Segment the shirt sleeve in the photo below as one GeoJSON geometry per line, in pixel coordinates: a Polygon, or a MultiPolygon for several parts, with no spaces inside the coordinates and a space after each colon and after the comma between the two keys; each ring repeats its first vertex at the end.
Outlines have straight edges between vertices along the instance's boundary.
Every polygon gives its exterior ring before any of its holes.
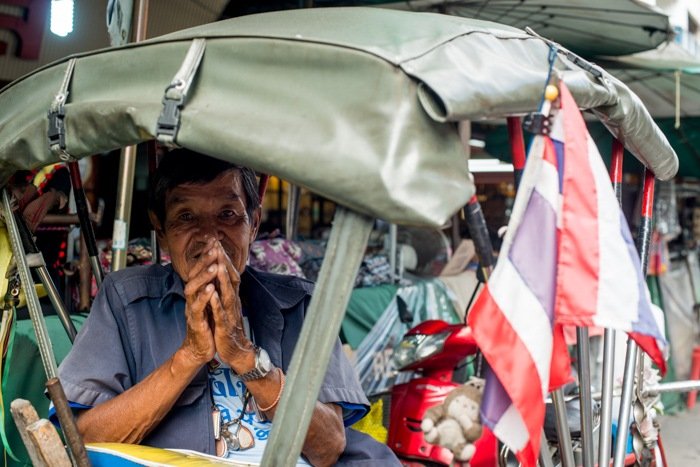
{"type": "Polygon", "coordinates": [[[337,403],[343,410],[344,426],[350,426],[366,415],[369,410],[369,402],[363,391],[355,370],[347,358],[338,339],[335,344],[329,363],[327,372],[319,393],[319,401],[325,403],[337,403]]]}
{"type": "Polygon", "coordinates": [[[59,367],[59,376],[68,400],[75,406],[90,408],[106,401],[122,393],[133,385],[132,378],[128,363],[131,352],[124,324],[124,309],[115,289],[113,280],[107,276],[92,306],[90,313],[78,335],[71,350],[59,367]]]}

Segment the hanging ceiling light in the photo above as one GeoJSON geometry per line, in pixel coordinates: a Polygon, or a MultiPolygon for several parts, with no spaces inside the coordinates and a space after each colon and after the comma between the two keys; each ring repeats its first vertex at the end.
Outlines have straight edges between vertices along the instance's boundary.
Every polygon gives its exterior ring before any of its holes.
{"type": "Polygon", "coordinates": [[[64,37],[73,31],[73,20],[74,0],[51,0],[50,29],[53,34],[64,37]]]}

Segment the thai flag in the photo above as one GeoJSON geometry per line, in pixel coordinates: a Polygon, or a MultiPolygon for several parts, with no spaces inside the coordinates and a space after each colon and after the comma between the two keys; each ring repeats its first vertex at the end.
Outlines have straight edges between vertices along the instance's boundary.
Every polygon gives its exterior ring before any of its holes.
{"type": "Polygon", "coordinates": [[[493,274],[467,318],[476,340],[491,369],[486,375],[486,385],[481,410],[482,420],[502,442],[511,448],[524,466],[536,465],[543,422],[547,392],[565,383],[570,375],[568,354],[563,338],[562,325],[604,326],[647,334],[656,349],[645,348],[660,366],[664,364],[655,342],[663,337],[651,315],[651,307],[634,245],[597,149],[587,132],[582,116],[566,87],[560,83],[562,107],[553,115],[550,136],[537,136],[533,140],[503,245],[493,274]]]}

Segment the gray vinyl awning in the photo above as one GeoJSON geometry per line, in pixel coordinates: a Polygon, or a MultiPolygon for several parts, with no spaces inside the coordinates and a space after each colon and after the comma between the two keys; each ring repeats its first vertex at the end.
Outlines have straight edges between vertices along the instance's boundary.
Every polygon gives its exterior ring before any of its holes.
{"type": "Polygon", "coordinates": [[[676,93],[679,93],[679,113],[681,118],[700,116],[700,74],[680,72],[678,78],[673,71],[630,69],[612,70],[616,76],[628,83],[629,87],[637,94],[653,116],[657,118],[675,117],[676,109],[676,93]]]}
{"type": "Polygon", "coordinates": [[[679,176],[700,178],[700,97],[700,57],[693,55],[676,43],[669,42],[653,50],[620,57],[602,57],[596,61],[602,61],[611,72],[625,82],[638,95],[668,139],[679,158],[679,176]]]}
{"type": "Polygon", "coordinates": [[[578,54],[588,57],[599,55],[627,55],[655,48],[672,37],[672,30],[667,15],[655,8],[638,0],[418,0],[405,3],[406,8],[423,11],[431,11],[506,24],[523,29],[529,26],[539,34],[557,42],[578,54]]]}
{"type": "Polygon", "coordinates": [[[668,42],[652,50],[619,57],[600,57],[596,60],[608,68],[610,72],[625,82],[641,99],[653,117],[658,118],[673,117],[678,111],[679,117],[700,117],[700,56],[693,55],[676,43],[668,42]]]}
{"type": "MultiPolygon", "coordinates": [[[[197,27],[136,44],[77,55],[66,109],[66,151],[77,158],[153,139],[165,89],[177,72],[194,38],[206,38],[206,50],[181,115],[177,144],[284,178],[357,211],[397,223],[438,226],[464,205],[474,192],[455,122],[523,114],[537,109],[547,74],[549,47],[544,41],[511,27],[450,16],[369,8],[335,8],[297,10],[248,16],[197,27]]],[[[674,152],[637,97],[625,85],[603,71],[599,79],[560,56],[554,65],[581,108],[592,110],[625,145],[662,180],[672,177],[679,166],[674,152]]],[[[57,160],[47,145],[47,112],[58,91],[68,65],[68,57],[15,81],[0,92],[0,177],[3,182],[17,169],[34,168],[57,160]]]]}

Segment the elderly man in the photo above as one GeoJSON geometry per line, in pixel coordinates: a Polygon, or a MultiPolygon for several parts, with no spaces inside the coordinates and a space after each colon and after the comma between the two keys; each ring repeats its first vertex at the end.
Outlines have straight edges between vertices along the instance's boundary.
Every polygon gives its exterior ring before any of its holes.
{"type": "MultiPolygon", "coordinates": [[[[249,245],[255,239],[260,220],[260,204],[254,172],[182,148],[165,155],[152,182],[149,214],[163,249],[171,255],[172,264],[132,268],[109,275],[105,280],[87,320],[59,371],[68,398],[78,411],[77,424],[86,442],[121,442],[193,450],[244,461],[260,461],[284,385],[285,376],[310,298],[311,284],[301,279],[262,273],[246,267],[249,245]]],[[[338,342],[333,352],[298,464],[396,465],[397,460],[385,446],[360,433],[345,428],[366,414],[368,402],[338,342]]]]}

